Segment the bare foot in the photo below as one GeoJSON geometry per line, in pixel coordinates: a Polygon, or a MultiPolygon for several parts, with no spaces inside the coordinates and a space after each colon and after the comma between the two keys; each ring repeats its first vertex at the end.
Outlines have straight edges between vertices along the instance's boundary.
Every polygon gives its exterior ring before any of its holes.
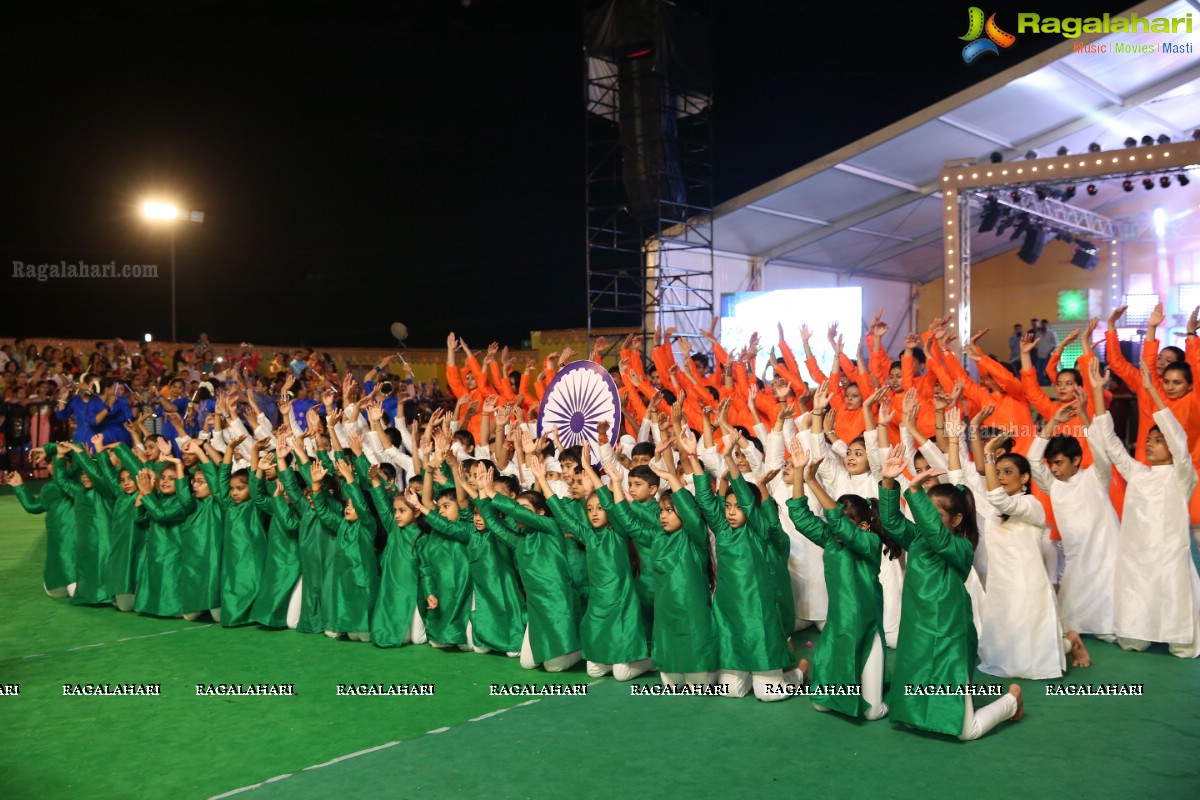
{"type": "Polygon", "coordinates": [[[1015,697],[1017,705],[1016,711],[1011,719],[1014,722],[1022,720],[1024,712],[1024,706],[1021,687],[1016,684],[1010,685],[1008,693],[1015,697]]]}
{"type": "Polygon", "coordinates": [[[809,679],[809,675],[810,663],[808,659],[803,659],[799,660],[798,669],[807,681],[809,679]]]}
{"type": "Polygon", "coordinates": [[[1070,642],[1071,646],[1072,666],[1075,667],[1085,668],[1090,666],[1090,656],[1079,634],[1075,631],[1070,631],[1065,634],[1065,638],[1070,642]]]}

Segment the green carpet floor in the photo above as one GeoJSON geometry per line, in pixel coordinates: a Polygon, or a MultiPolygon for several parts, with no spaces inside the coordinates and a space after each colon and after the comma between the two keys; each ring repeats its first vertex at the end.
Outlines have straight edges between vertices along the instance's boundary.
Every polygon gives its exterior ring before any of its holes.
{"type": "MultiPolygon", "coordinates": [[[[547,698],[520,706],[523,698],[488,696],[491,682],[588,684],[583,668],[558,676],[523,671],[513,659],[410,647],[392,651],[310,635],[162,620],[51,600],[41,591],[42,519],[25,515],[6,493],[0,505],[0,684],[20,684],[20,696],[0,696],[0,798],[205,798],[281,778],[233,796],[327,798],[341,791],[356,797],[462,797],[484,792],[490,797],[728,796],[733,793],[762,796],[883,797],[1200,797],[1200,664],[1174,659],[1162,649],[1135,655],[1089,639],[1095,666],[1071,673],[1071,683],[1144,683],[1146,696],[1101,698],[1045,697],[1041,682],[1026,682],[1027,718],[969,744],[901,729],[887,722],[860,723],[816,712],[799,699],[771,705],[749,699],[630,697],[629,687],[604,678],[584,697],[547,698]],[[292,683],[296,697],[217,698],[195,696],[195,684],[213,682],[292,683]],[[63,683],[159,682],[161,697],[63,697],[63,683]],[[337,683],[436,683],[433,697],[337,697],[337,683]],[[330,764],[334,759],[386,745],[390,746],[330,764]]],[[[801,633],[799,647],[815,637],[801,633]]]]}

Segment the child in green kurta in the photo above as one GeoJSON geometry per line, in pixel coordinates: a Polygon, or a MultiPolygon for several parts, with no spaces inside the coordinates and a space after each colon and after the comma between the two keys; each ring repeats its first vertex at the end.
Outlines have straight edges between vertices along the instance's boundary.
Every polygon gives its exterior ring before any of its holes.
{"type": "MultiPolygon", "coordinates": [[[[37,498],[32,497],[19,472],[11,470],[7,477],[7,484],[12,487],[23,509],[29,514],[45,514],[46,554],[43,575],[43,586],[47,594],[54,598],[66,598],[74,591],[75,577],[75,518],[72,499],[52,481],[44,484],[37,498]]],[[[53,476],[57,446],[52,443],[46,445],[44,460],[53,476]]]]}
{"type": "MultiPolygon", "coordinates": [[[[423,551],[428,538],[418,523],[418,508],[410,499],[398,493],[389,498],[377,465],[371,467],[369,473],[371,499],[387,534],[387,542],[380,559],[381,573],[379,592],[371,619],[371,640],[378,647],[397,647],[408,644],[424,644],[427,640],[423,609],[437,609],[438,603],[435,574],[424,560],[423,551]]],[[[414,491],[410,498],[419,503],[414,491]]]]}
{"type": "Polygon", "coordinates": [[[798,440],[793,440],[790,452],[793,463],[793,498],[787,502],[791,518],[800,533],[823,549],[824,570],[829,599],[828,620],[814,653],[811,676],[816,708],[877,721],[889,711],[883,699],[884,659],[882,641],[882,590],[878,577],[884,544],[892,542],[883,529],[874,506],[857,495],[844,495],[834,502],[815,477],[818,460],[813,462],[798,440]],[[826,512],[824,521],[810,510],[804,492],[806,483],[826,512]]]}
{"type": "MultiPolygon", "coordinates": [[[[81,467],[85,461],[91,462],[91,456],[74,442],[63,442],[58,444],[57,455],[54,461],[53,481],[63,493],[71,498],[75,517],[75,543],[76,587],[71,599],[72,604],[108,604],[113,598],[106,585],[107,567],[111,541],[112,503],[115,497],[107,493],[107,487],[102,490],[92,481],[88,470],[70,471],[62,457],[66,453],[72,453],[72,464],[81,467]]],[[[90,471],[95,472],[95,464],[89,464],[90,471]]]]}
{"type": "Polygon", "coordinates": [[[133,611],[137,572],[143,555],[146,521],[138,518],[136,473],[121,465],[121,458],[114,450],[123,448],[132,456],[125,445],[119,442],[105,447],[102,434],[96,434],[91,440],[97,457],[81,463],[94,484],[103,489],[113,500],[109,558],[106,570],[106,584],[118,609],[124,611],[133,611]]]}
{"type": "Polygon", "coordinates": [[[652,631],[652,659],[665,685],[707,685],[716,682],[719,665],[719,654],[710,593],[708,566],[709,560],[708,531],[695,500],[675,473],[653,469],[656,480],[667,480],[671,485],[658,502],[660,513],[652,523],[625,498],[619,479],[610,482],[612,495],[600,494],[601,501],[613,525],[640,543],[648,557],[641,566],[653,572],[655,616],[652,631]]]}
{"type": "Polygon", "coordinates": [[[137,475],[139,516],[146,526],[145,546],[136,584],[134,607],[137,612],[166,617],[177,617],[182,613],[181,560],[184,523],[195,506],[189,487],[189,481],[182,471],[182,465],[177,461],[165,467],[157,475],[149,468],[142,469],[137,475]]]}
{"type": "MultiPolygon", "coordinates": [[[[591,465],[589,447],[585,442],[582,449],[581,461],[587,494],[586,504],[547,495],[547,501],[563,531],[568,532],[587,549],[588,605],[580,624],[580,636],[589,676],[600,677],[610,672],[619,681],[629,680],[653,668],[649,655],[647,632],[643,621],[630,558],[630,542],[627,535],[610,525],[602,504],[601,495],[610,495],[591,465]]],[[[544,493],[550,489],[540,476],[539,486],[544,493]]]]}
{"type": "Polygon", "coordinates": [[[206,451],[197,440],[189,440],[184,447],[184,452],[198,459],[198,470],[192,475],[191,492],[195,501],[184,524],[180,542],[180,598],[184,619],[196,620],[207,610],[215,622],[221,621],[221,566],[225,513],[223,505],[215,499],[214,494],[219,484],[217,469],[211,457],[219,457],[215,450],[206,451]]]}
{"type": "MultiPolygon", "coordinates": [[[[234,627],[252,623],[252,610],[258,595],[267,548],[266,537],[258,507],[251,500],[249,473],[242,469],[234,473],[231,466],[234,453],[245,437],[238,437],[228,442],[221,464],[217,469],[215,498],[225,511],[222,533],[221,591],[221,624],[225,627],[234,627]]],[[[252,448],[260,448],[262,443],[254,442],[252,448]]]]}
{"type": "Polygon", "coordinates": [[[300,549],[299,544],[300,516],[292,506],[285,492],[276,467],[276,458],[282,459],[286,454],[287,443],[280,441],[278,452],[260,456],[259,447],[252,448],[250,488],[253,501],[260,514],[266,514],[270,520],[267,532],[267,546],[258,595],[251,611],[251,620],[263,626],[275,628],[296,627],[300,614],[301,594],[298,590],[300,571],[300,549]]]}
{"type": "MultiPolygon", "coordinates": [[[[527,625],[520,651],[520,665],[527,670],[541,665],[549,672],[560,672],[570,668],[581,659],[579,632],[580,599],[571,575],[566,552],[567,544],[557,523],[548,513],[545,495],[538,491],[524,491],[513,500],[485,486],[486,501],[479,505],[488,533],[513,550],[526,597],[527,625]]],[[[535,473],[540,470],[544,479],[545,469],[543,462],[535,461],[532,467],[535,473]]]]}
{"type": "MultiPolygon", "coordinates": [[[[925,491],[921,488],[925,480],[941,473],[930,468],[914,477],[905,498],[914,520],[910,522],[900,510],[900,489],[895,480],[907,466],[902,453],[895,453],[883,462],[880,499],[883,524],[908,552],[900,631],[888,704],[891,718],[915,728],[952,735],[964,740],[977,739],[1005,719],[1019,719],[1022,711],[1021,687],[1014,683],[1005,696],[976,712],[968,687],[979,661],[977,635],[973,620],[971,601],[964,585],[972,566],[978,535],[972,494],[963,488],[940,483],[925,491]],[[914,693],[911,687],[935,687],[941,691],[914,693]]],[[[958,468],[958,447],[951,436],[951,468],[958,468]]],[[[946,427],[950,429],[955,415],[949,414],[946,427]]]]}
{"type": "Polygon", "coordinates": [[[331,575],[333,584],[332,619],[326,618],[327,630],[339,634],[345,633],[351,640],[370,642],[370,617],[378,591],[379,583],[378,563],[374,543],[377,525],[356,481],[353,468],[344,458],[333,462],[341,478],[341,485],[346,501],[341,509],[327,496],[316,490],[327,474],[320,463],[311,465],[314,509],[326,527],[336,531],[336,543],[331,566],[331,575]]]}
{"type": "MultiPolygon", "coordinates": [[[[430,609],[426,616],[426,626],[429,644],[437,649],[455,646],[464,651],[471,649],[467,641],[467,629],[470,619],[472,586],[469,557],[465,543],[443,536],[435,536],[426,541],[421,557],[430,565],[437,588],[438,605],[436,609],[430,609]]],[[[440,468],[440,463],[430,463],[424,470],[421,497],[421,507],[431,509],[436,505],[437,512],[447,521],[457,522],[460,511],[455,488],[444,488],[433,497],[433,473],[440,468]]]]}
{"type": "MultiPolygon", "coordinates": [[[[432,509],[421,509],[426,521],[435,534],[466,545],[473,591],[467,635],[469,645],[479,654],[495,650],[518,657],[526,625],[525,600],[521,594],[515,566],[509,549],[487,533],[487,525],[478,507],[474,507],[471,519],[467,521],[461,511],[457,520],[451,522],[432,509]]],[[[494,485],[494,469],[486,467],[479,471],[476,479],[468,478],[459,465],[454,466],[455,487],[460,487],[475,500],[481,495],[475,484],[494,485]]]]}
{"type": "Polygon", "coordinates": [[[717,578],[713,601],[720,656],[719,684],[728,685],[727,696],[742,697],[752,691],[760,701],[783,701],[790,696],[784,687],[784,670],[794,666],[778,617],[779,609],[771,572],[763,556],[765,550],[753,538],[765,535],[765,529],[749,522],[758,509],[754,489],[748,485],[735,466],[723,506],[713,494],[711,478],[697,459],[695,438],[685,429],[677,441],[693,475],[697,505],[716,537],[717,578]]]}
{"type": "Polygon", "coordinates": [[[335,531],[329,530],[315,510],[313,495],[320,493],[320,486],[309,489],[302,488],[296,476],[300,474],[306,485],[311,485],[311,470],[313,466],[303,450],[303,441],[293,438],[291,449],[296,467],[280,469],[278,474],[292,507],[299,516],[299,543],[301,604],[296,630],[305,633],[318,633],[326,630],[326,616],[332,617],[332,610],[324,579],[330,548],[327,543],[335,540],[335,531]]]}

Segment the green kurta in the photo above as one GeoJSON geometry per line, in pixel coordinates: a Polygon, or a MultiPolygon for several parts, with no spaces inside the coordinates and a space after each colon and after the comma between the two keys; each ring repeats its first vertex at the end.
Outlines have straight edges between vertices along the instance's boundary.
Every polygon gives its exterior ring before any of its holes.
{"type": "Polygon", "coordinates": [[[916,523],[908,521],[900,511],[900,490],[880,488],[880,509],[884,527],[908,553],[904,586],[901,622],[888,704],[890,718],[918,728],[956,736],[962,732],[966,698],[952,695],[905,696],[905,685],[967,686],[978,663],[978,641],[973,619],[971,600],[964,585],[973,564],[974,550],[966,538],[953,535],[944,525],[933,502],[923,490],[908,491],[906,499],[916,523]]]}
{"type": "Polygon", "coordinates": [[[328,530],[336,530],[335,546],[330,571],[333,584],[333,594],[330,611],[325,614],[327,629],[341,633],[367,633],[370,629],[370,618],[379,586],[379,574],[374,542],[377,526],[361,492],[355,483],[343,483],[344,492],[356,511],[358,519],[352,522],[345,519],[343,509],[322,493],[314,499],[314,509],[328,530]]]}
{"type": "Polygon", "coordinates": [[[793,662],[778,617],[779,611],[774,582],[763,555],[764,548],[753,539],[764,534],[756,532],[754,500],[744,479],[739,474],[730,482],[739,506],[747,518],[747,523],[736,529],[731,528],[725,516],[723,504],[712,492],[710,476],[706,473],[695,478],[696,501],[716,539],[717,577],[713,605],[722,670],[761,672],[789,668],[793,662]]]}
{"type": "MultiPolygon", "coordinates": [[[[421,554],[422,560],[429,564],[437,590],[438,607],[426,612],[426,628],[429,641],[441,645],[458,645],[467,643],[466,626],[470,619],[472,586],[468,549],[465,543],[439,535],[428,537],[421,554]]],[[[439,516],[436,511],[426,517],[432,528],[432,517],[439,516]]]]}
{"type": "MultiPolygon", "coordinates": [[[[70,474],[64,461],[58,457],[54,461],[54,483],[72,499],[75,518],[75,543],[76,589],[70,600],[71,604],[101,604],[111,602],[113,598],[107,587],[106,580],[111,538],[112,500],[94,484],[92,489],[84,489],[77,474],[70,474]]],[[[73,460],[81,464],[90,460],[90,454],[78,452],[73,460]]]]}
{"type": "Polygon", "coordinates": [[[708,532],[694,498],[686,491],[672,492],[671,499],[684,526],[678,531],[666,534],[657,518],[650,522],[645,514],[638,514],[627,502],[615,503],[607,492],[599,496],[612,524],[628,533],[650,555],[642,564],[643,570],[650,573],[656,587],[654,603],[655,616],[652,631],[652,655],[655,666],[663,673],[692,673],[716,671],[719,666],[719,650],[708,579],[708,532]]]}
{"type": "MultiPolygon", "coordinates": [[[[639,597],[643,619],[647,632],[653,631],[655,597],[659,576],[650,565],[654,557],[652,544],[647,544],[634,537],[633,542],[640,561],[640,569],[635,581],[635,587],[639,597]]],[[[645,501],[631,501],[628,505],[629,510],[645,523],[651,526],[650,530],[661,530],[659,519],[660,507],[657,499],[653,498],[645,501]]]]}
{"type": "MultiPolygon", "coordinates": [[[[549,497],[548,503],[556,518],[588,551],[587,558],[589,590],[587,608],[579,625],[583,658],[590,662],[610,665],[635,662],[648,657],[647,634],[642,617],[629,557],[629,538],[610,524],[596,530],[584,519],[581,524],[578,511],[572,511],[567,504],[581,502],[549,497]]],[[[611,501],[611,495],[606,487],[601,487],[597,493],[611,501]]]]}
{"type": "Polygon", "coordinates": [[[221,567],[225,509],[216,499],[218,484],[215,465],[202,463],[201,470],[212,494],[209,498],[198,499],[184,524],[181,539],[181,555],[180,588],[183,613],[197,613],[221,607],[221,567]]]}
{"type": "Polygon", "coordinates": [[[401,527],[396,524],[392,507],[392,503],[383,487],[371,487],[370,493],[387,535],[387,541],[381,557],[381,579],[375,607],[371,617],[371,641],[379,647],[401,647],[410,629],[415,611],[425,618],[425,599],[430,594],[437,596],[436,578],[424,559],[423,550],[428,539],[416,523],[401,527]]]}
{"type": "Polygon", "coordinates": [[[761,527],[762,535],[753,539],[758,546],[771,578],[774,588],[782,637],[787,641],[791,637],[796,618],[795,603],[788,563],[790,552],[790,539],[782,525],[780,517],[780,509],[773,498],[766,496],[756,512],[756,518],[752,523],[761,527]]]}
{"type": "MultiPolygon", "coordinates": [[[[230,493],[231,465],[222,463],[217,469],[217,488],[213,495],[224,510],[222,545],[221,590],[221,626],[234,627],[252,623],[252,610],[258,595],[267,551],[266,535],[259,510],[253,500],[252,493],[243,503],[234,503],[230,493]]],[[[210,463],[201,467],[213,467],[210,463]]]]}
{"type": "Polygon", "coordinates": [[[96,486],[112,499],[112,521],[110,527],[110,548],[105,576],[106,586],[112,595],[133,594],[136,586],[136,578],[143,553],[146,525],[144,520],[140,520],[136,504],[137,492],[127,493],[121,488],[118,472],[110,463],[107,451],[96,458],[82,461],[81,466],[96,486]]]}
{"type": "Polygon", "coordinates": [[[45,526],[46,536],[46,554],[43,575],[44,585],[47,590],[65,588],[75,581],[75,517],[72,500],[52,481],[43,485],[40,493],[36,499],[32,497],[27,486],[23,484],[15,487],[15,495],[25,511],[31,514],[46,514],[45,526]]]}
{"type": "Polygon", "coordinates": [[[287,627],[287,612],[291,596],[300,575],[300,553],[299,542],[300,516],[292,507],[285,496],[272,494],[270,482],[251,474],[250,483],[252,499],[259,511],[271,515],[267,536],[267,548],[259,592],[251,612],[251,620],[266,627],[281,628],[287,627]]]}
{"type": "MultiPolygon", "coordinates": [[[[302,582],[301,613],[297,628],[298,632],[317,633],[326,630],[326,615],[332,620],[330,605],[331,599],[325,578],[327,561],[331,561],[332,545],[335,541],[335,531],[328,530],[314,509],[313,504],[298,483],[295,472],[290,469],[281,469],[278,473],[294,509],[300,517],[298,538],[301,578],[302,582]]],[[[308,465],[301,465],[308,483],[308,465]]]]}
{"type": "MultiPolygon", "coordinates": [[[[489,534],[486,529],[479,531],[463,509],[458,520],[451,522],[435,513],[428,515],[426,519],[435,533],[466,545],[473,591],[473,609],[469,612],[475,645],[506,653],[514,653],[520,650],[527,622],[526,603],[521,594],[512,551],[489,534]]],[[[476,500],[476,508],[491,501],[476,500]]]]}
{"type": "Polygon", "coordinates": [[[573,583],[566,553],[568,544],[554,519],[532,511],[500,494],[491,503],[480,506],[489,533],[514,550],[516,562],[525,592],[530,647],[534,660],[539,664],[580,650],[579,624],[580,618],[579,596],[573,583]],[[525,527],[523,533],[517,533],[509,526],[510,521],[525,527]],[[499,519],[497,512],[505,514],[506,520],[499,519]]]}
{"type": "MultiPolygon", "coordinates": [[[[826,519],[822,520],[812,513],[805,498],[787,500],[790,516],[800,533],[824,549],[823,562],[829,601],[827,622],[813,655],[811,684],[858,686],[876,635],[883,641],[882,618],[882,590],[878,578],[883,543],[874,533],[863,530],[846,518],[841,507],[825,510],[826,519]]],[[[870,708],[862,696],[840,695],[813,695],[813,702],[849,716],[861,716],[870,708]]]]}
{"type": "Polygon", "coordinates": [[[156,493],[143,497],[141,502],[142,518],[147,527],[144,552],[138,575],[135,597],[135,611],[166,617],[174,617],[183,614],[181,584],[182,537],[185,529],[185,522],[195,505],[187,477],[175,479],[176,494],[172,495],[160,495],[156,493]]]}

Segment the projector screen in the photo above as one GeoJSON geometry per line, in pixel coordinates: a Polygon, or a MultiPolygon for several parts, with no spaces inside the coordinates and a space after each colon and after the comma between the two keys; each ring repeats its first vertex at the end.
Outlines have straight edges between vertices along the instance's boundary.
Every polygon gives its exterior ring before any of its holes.
{"type": "Polygon", "coordinates": [[[833,361],[833,351],[827,339],[827,328],[835,322],[839,323],[839,333],[843,335],[846,356],[855,360],[863,326],[861,287],[832,288],[794,289],[730,294],[722,296],[720,343],[728,351],[746,347],[752,334],[758,331],[761,350],[757,364],[762,368],[771,349],[779,344],[776,323],[782,323],[787,340],[798,360],[804,362],[799,328],[806,323],[813,332],[810,346],[821,368],[828,373],[833,361]]]}

